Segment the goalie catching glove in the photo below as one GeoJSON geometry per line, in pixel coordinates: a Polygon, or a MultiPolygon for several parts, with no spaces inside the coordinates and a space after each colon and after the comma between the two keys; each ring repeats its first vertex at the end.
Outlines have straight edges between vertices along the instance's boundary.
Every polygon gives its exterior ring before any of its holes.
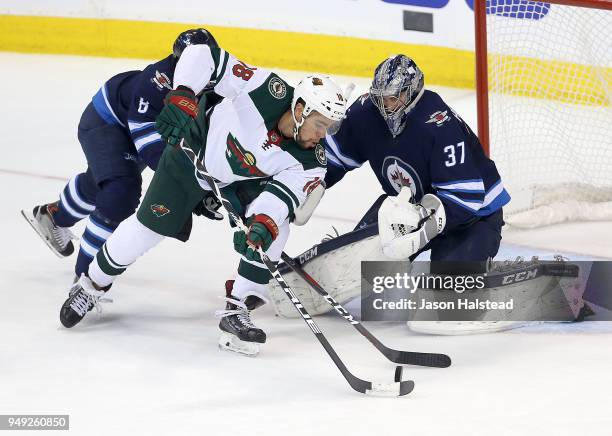
{"type": "Polygon", "coordinates": [[[410,188],[404,187],[396,197],[388,197],[381,206],[378,213],[378,221],[379,231],[383,252],[388,258],[399,260],[407,259],[419,251],[432,239],[444,230],[446,223],[446,217],[444,207],[439,198],[432,194],[427,194],[422,197],[420,204],[409,203],[413,196],[410,188]]]}
{"type": "Polygon", "coordinates": [[[246,233],[242,230],[235,232],[233,237],[234,249],[248,260],[261,262],[261,257],[258,251],[259,247],[265,252],[276,238],[279,232],[277,225],[270,217],[264,214],[258,214],[250,216],[247,221],[248,233],[246,233]]]}
{"type": "Polygon", "coordinates": [[[184,136],[188,133],[191,120],[197,116],[198,108],[194,92],[190,89],[180,85],[176,90],[169,91],[164,100],[165,105],[159,114],[156,119],[156,128],[161,136],[172,146],[176,146],[184,136]]]}

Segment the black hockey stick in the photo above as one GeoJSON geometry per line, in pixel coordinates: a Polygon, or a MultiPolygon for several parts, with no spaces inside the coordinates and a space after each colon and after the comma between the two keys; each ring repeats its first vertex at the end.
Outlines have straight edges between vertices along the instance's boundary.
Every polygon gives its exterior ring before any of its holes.
{"type": "Polygon", "coordinates": [[[397,350],[388,347],[383,344],[345,309],[311,276],[286,253],[282,253],[281,258],[287,265],[303,279],[334,308],[338,314],[344,318],[375,346],[386,358],[395,363],[444,368],[451,366],[451,360],[449,356],[444,354],[413,352],[397,350]]]}
{"type": "MultiPolygon", "coordinates": [[[[260,254],[265,265],[283,290],[301,316],[338,368],[351,387],[355,390],[362,393],[383,396],[402,396],[411,392],[414,388],[414,382],[410,380],[390,383],[375,383],[358,378],[350,372],[328,341],[279,272],[275,264],[260,249],[260,254]]],[[[203,180],[210,186],[217,198],[221,201],[231,220],[241,229],[247,231],[246,227],[241,218],[229,201],[222,196],[216,179],[209,174],[204,166],[203,161],[182,139],[179,145],[183,151],[194,164],[196,177],[203,180]]]]}

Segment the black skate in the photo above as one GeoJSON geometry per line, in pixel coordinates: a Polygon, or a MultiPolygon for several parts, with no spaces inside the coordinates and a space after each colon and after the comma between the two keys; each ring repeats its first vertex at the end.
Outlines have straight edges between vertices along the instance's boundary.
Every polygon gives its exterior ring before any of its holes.
{"type": "Polygon", "coordinates": [[[74,252],[74,246],[71,240],[76,238],[69,229],[56,226],[52,215],[58,210],[58,202],[37,206],[31,212],[24,210],[20,211],[24,217],[43,240],[56,255],[60,257],[66,257],[70,255],[74,252]]]}
{"type": "Polygon", "coordinates": [[[69,292],[69,296],[62,306],[60,312],[60,320],[63,326],[67,328],[71,328],[80,322],[85,316],[85,315],[95,307],[98,313],[103,312],[100,303],[105,302],[112,302],[112,299],[105,297],[105,293],[111,286],[99,290],[95,288],[93,283],[84,273],[78,281],[76,278],[69,292]]]}
{"type": "Polygon", "coordinates": [[[231,293],[233,288],[234,280],[228,280],[225,285],[226,289],[226,309],[216,312],[217,316],[221,317],[219,327],[222,331],[219,341],[219,348],[240,353],[249,356],[256,356],[259,352],[259,344],[266,342],[266,335],[264,331],[254,326],[250,318],[250,311],[264,304],[264,301],[258,297],[252,295],[243,300],[233,297],[231,293]]]}

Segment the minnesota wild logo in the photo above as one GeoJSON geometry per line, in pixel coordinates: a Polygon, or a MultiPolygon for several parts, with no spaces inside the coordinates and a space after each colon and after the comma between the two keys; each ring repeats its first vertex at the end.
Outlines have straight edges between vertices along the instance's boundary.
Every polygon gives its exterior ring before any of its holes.
{"type": "Polygon", "coordinates": [[[321,165],[326,166],[327,162],[326,156],[325,149],[321,144],[317,144],[314,151],[317,160],[321,165]]]}
{"type": "Polygon", "coordinates": [[[157,204],[152,204],[150,207],[154,215],[158,217],[161,217],[169,213],[170,213],[170,209],[163,205],[157,204]]]}
{"type": "Polygon", "coordinates": [[[256,166],[256,159],[254,155],[243,147],[234,136],[229,133],[227,138],[226,145],[227,143],[226,156],[227,160],[234,174],[244,177],[266,177],[267,175],[256,166]]]}

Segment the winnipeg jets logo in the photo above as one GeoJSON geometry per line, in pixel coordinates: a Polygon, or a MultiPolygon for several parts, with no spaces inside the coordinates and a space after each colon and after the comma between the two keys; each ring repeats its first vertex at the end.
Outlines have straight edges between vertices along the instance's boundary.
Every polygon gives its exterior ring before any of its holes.
{"type": "Polygon", "coordinates": [[[391,171],[390,176],[393,183],[402,187],[411,187],[413,184],[409,177],[410,176],[406,177],[399,167],[391,171]]]}
{"type": "Polygon", "coordinates": [[[422,183],[416,171],[407,163],[395,156],[389,156],[383,161],[382,170],[382,177],[387,180],[390,186],[398,193],[401,191],[402,187],[409,187],[413,193],[413,197],[417,198],[421,198],[423,194],[422,183]]]}
{"type": "Polygon", "coordinates": [[[440,126],[450,119],[450,118],[447,114],[448,111],[437,111],[430,115],[430,119],[425,123],[434,123],[437,125],[435,126],[440,126]]]}
{"type": "Polygon", "coordinates": [[[172,90],[171,81],[167,75],[156,70],[155,72],[155,76],[151,78],[151,82],[155,84],[159,91],[163,90],[163,88],[168,88],[166,89],[172,90]]]}

